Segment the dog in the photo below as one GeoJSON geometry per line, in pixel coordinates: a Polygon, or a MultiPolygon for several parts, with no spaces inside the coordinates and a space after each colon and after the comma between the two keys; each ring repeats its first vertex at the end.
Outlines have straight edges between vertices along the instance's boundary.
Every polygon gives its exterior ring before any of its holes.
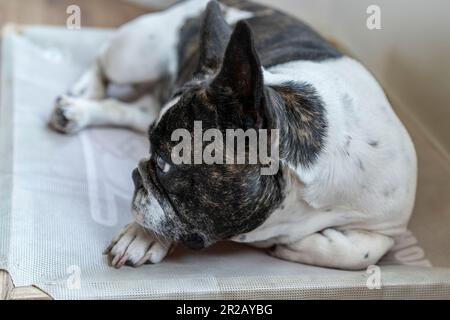
{"type": "Polygon", "coordinates": [[[267,249],[270,254],[281,259],[318,266],[358,271],[376,263],[394,244],[394,237],[404,232],[413,209],[416,188],[417,164],[414,146],[405,128],[395,114],[382,88],[362,64],[340,52],[304,23],[284,13],[249,1],[227,0],[220,1],[186,0],[160,12],[145,15],[120,27],[101,50],[92,64],[68,92],[57,99],[49,124],[62,133],[75,133],[86,127],[102,125],[120,126],[148,133],[151,149],[148,157],[140,161],[132,175],[135,186],[132,208],[134,218],[111,243],[105,253],[110,255],[114,267],[160,262],[177,242],[194,249],[207,247],[218,241],[229,240],[267,249]],[[171,134],[180,127],[192,134],[195,121],[201,121],[203,129],[278,130],[279,170],[271,175],[261,175],[262,163],[246,164],[175,164],[171,157],[175,143],[171,134]],[[140,94],[132,102],[107,97],[107,84],[129,85],[140,94]]]}

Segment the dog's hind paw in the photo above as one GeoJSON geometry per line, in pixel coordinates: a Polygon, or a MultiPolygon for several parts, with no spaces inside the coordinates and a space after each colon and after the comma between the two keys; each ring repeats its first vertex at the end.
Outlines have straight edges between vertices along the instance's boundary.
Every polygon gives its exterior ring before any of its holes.
{"type": "Polygon", "coordinates": [[[126,264],[135,267],[140,266],[147,262],[154,263],[159,263],[168,253],[171,246],[170,242],[161,241],[158,239],[148,231],[134,222],[126,226],[112,242],[104,252],[104,254],[108,254],[112,259],[111,265],[117,268],[119,268],[126,264]]]}
{"type": "Polygon", "coordinates": [[[49,122],[50,126],[57,131],[64,133],[75,133],[79,131],[85,127],[88,123],[88,116],[87,111],[85,106],[80,103],[77,98],[73,98],[68,96],[59,96],[56,100],[54,109],[49,122]]]}

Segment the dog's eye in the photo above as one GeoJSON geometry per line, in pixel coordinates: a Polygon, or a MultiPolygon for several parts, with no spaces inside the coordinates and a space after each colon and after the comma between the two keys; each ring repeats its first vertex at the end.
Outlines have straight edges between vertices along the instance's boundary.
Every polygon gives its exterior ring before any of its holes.
{"type": "Polygon", "coordinates": [[[160,156],[157,156],[156,162],[158,169],[164,173],[166,173],[170,170],[171,166],[160,156]]]}

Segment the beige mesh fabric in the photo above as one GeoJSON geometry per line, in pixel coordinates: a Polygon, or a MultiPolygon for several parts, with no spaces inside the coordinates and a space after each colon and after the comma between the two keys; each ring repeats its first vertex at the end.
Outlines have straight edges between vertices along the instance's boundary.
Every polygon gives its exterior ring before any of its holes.
{"type": "Polygon", "coordinates": [[[147,142],[145,138],[129,131],[118,129],[101,129],[87,130],[75,136],[60,135],[48,129],[46,123],[56,96],[66,91],[87,65],[97,49],[110,33],[104,30],[84,29],[80,31],[71,31],[61,28],[32,27],[25,29],[22,35],[11,33],[3,38],[1,82],[0,129],[0,268],[10,272],[16,286],[36,285],[55,298],[85,299],[108,298],[112,299],[175,298],[319,299],[420,298],[450,298],[450,269],[429,267],[430,263],[414,236],[409,233],[399,240],[394,251],[387,256],[380,269],[355,272],[318,268],[275,259],[258,250],[235,244],[224,243],[200,252],[177,251],[161,264],[116,270],[109,267],[106,258],[101,254],[111,238],[130,219],[129,204],[132,187],[130,174],[138,159],[147,153],[147,142]]]}

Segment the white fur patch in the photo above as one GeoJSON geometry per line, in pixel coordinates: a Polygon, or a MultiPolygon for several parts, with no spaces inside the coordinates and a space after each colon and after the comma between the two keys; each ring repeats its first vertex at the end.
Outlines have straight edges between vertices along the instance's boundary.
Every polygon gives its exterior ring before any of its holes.
{"type": "Polygon", "coordinates": [[[166,112],[175,105],[177,104],[180,98],[180,96],[177,96],[165,104],[161,110],[159,114],[159,116],[156,122],[155,121],[155,125],[157,125],[166,112]]]}
{"type": "Polygon", "coordinates": [[[120,27],[99,56],[103,71],[109,79],[118,84],[141,83],[156,80],[164,74],[175,74],[177,70],[177,45],[179,41],[179,31],[187,19],[200,15],[206,7],[208,0],[188,0],[174,6],[165,11],[144,15],[120,27]]]}
{"type": "Polygon", "coordinates": [[[147,224],[156,230],[158,230],[161,223],[165,220],[165,216],[164,212],[159,203],[152,195],[149,195],[147,205],[147,214],[144,220],[143,226],[146,226],[147,224]]]}
{"type": "MultiPolygon", "coordinates": [[[[276,66],[264,71],[265,84],[279,84],[289,81],[305,82],[313,86],[324,103],[328,125],[328,130],[324,149],[315,163],[309,168],[287,164],[289,173],[287,179],[290,189],[283,205],[272,214],[265,223],[251,232],[235,239],[236,241],[266,243],[291,243],[330,227],[365,230],[391,236],[404,232],[412,210],[415,195],[417,170],[415,150],[408,134],[392,109],[382,89],[370,73],[359,62],[346,57],[320,62],[298,61],[276,66]]],[[[377,248],[371,249],[379,254],[377,248]]]]}

